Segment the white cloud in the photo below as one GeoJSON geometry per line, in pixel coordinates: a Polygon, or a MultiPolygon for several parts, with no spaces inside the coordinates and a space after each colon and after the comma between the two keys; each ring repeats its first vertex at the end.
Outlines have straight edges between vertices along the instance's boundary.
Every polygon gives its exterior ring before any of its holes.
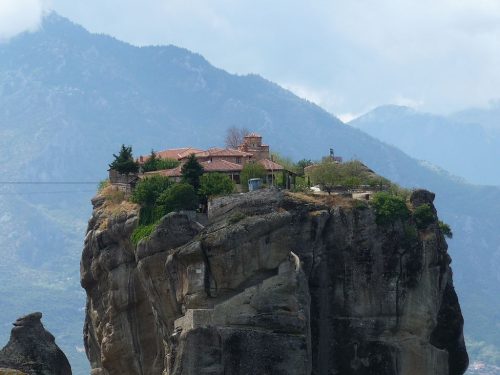
{"type": "Polygon", "coordinates": [[[335,113],[338,107],[342,102],[342,98],[336,95],[330,90],[318,90],[314,88],[304,85],[296,83],[284,83],[278,82],[283,87],[292,92],[299,97],[307,100],[321,107],[330,112],[335,113]]]}
{"type": "Polygon", "coordinates": [[[394,104],[396,105],[409,107],[414,109],[418,109],[424,105],[424,101],[422,100],[418,100],[399,95],[398,94],[391,102],[390,100],[390,104],[394,104]]]}
{"type": "Polygon", "coordinates": [[[343,113],[336,116],[343,122],[346,123],[346,124],[355,119],[363,115],[363,113],[343,113]]]}
{"type": "Polygon", "coordinates": [[[48,11],[50,4],[48,0],[0,0],[0,40],[6,40],[24,31],[35,31],[40,25],[41,20],[45,12],[48,11]]]}

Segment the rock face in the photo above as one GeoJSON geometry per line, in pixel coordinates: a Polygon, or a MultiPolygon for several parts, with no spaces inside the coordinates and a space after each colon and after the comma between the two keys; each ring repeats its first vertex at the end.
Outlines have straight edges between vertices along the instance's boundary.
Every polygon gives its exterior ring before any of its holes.
{"type": "MultiPolygon", "coordinates": [[[[138,221],[138,208],[110,210],[101,196],[94,199],[94,213],[90,221],[81,263],[81,282],[87,293],[87,316],[84,331],[86,349],[94,374],[233,375],[268,374],[315,374],[460,375],[466,371],[468,360],[462,335],[463,320],[453,285],[447,246],[436,220],[418,232],[412,218],[384,227],[375,224],[375,209],[363,202],[340,198],[315,199],[274,190],[264,190],[217,199],[211,203],[208,225],[202,226],[193,212],[168,214],[149,238],[134,246],[129,239],[138,221]]],[[[412,205],[432,204],[434,195],[420,190],[411,199],[412,205]]]]}
{"type": "Polygon", "coordinates": [[[15,322],[12,330],[10,339],[6,346],[0,352],[0,374],[11,375],[17,374],[34,375],[70,375],[72,374],[70,365],[66,357],[56,344],[54,336],[45,330],[41,322],[42,313],[36,312],[20,318],[15,322]]]}

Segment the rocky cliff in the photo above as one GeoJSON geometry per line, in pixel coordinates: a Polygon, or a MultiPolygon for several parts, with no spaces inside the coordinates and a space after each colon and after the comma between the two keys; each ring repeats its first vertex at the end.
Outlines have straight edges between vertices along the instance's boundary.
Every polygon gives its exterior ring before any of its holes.
{"type": "Polygon", "coordinates": [[[11,332],[10,340],[7,344],[0,352],[0,375],[70,375],[72,374],[70,365],[65,355],[56,344],[53,335],[45,330],[41,322],[42,313],[36,312],[17,319],[11,332]]]}
{"type": "MultiPolygon", "coordinates": [[[[447,245],[436,221],[417,231],[413,218],[386,226],[376,225],[374,208],[364,202],[338,197],[315,198],[271,189],[216,199],[212,202],[207,224],[191,212],[172,213],[164,217],[152,235],[134,247],[129,238],[138,221],[138,208],[126,202],[112,204],[101,195],[93,199],[94,210],[89,225],[81,262],[81,282],[87,293],[86,321],[84,329],[85,346],[94,375],[135,374],[191,375],[296,374],[379,374],[396,375],[463,374],[468,363],[462,332],[463,320],[453,285],[447,245]]],[[[426,203],[432,205],[434,194],[418,190],[410,197],[413,208],[426,203]]]]}

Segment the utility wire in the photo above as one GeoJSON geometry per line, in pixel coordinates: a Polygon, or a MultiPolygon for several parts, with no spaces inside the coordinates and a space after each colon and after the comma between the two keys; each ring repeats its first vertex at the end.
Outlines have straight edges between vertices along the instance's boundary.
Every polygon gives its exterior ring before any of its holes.
{"type": "Polygon", "coordinates": [[[100,183],[101,182],[87,181],[33,181],[0,181],[0,184],[7,185],[95,185],[100,183]]]}
{"type": "Polygon", "coordinates": [[[95,190],[77,190],[73,191],[57,191],[37,192],[9,192],[3,193],[5,192],[0,192],[0,195],[24,195],[45,194],[57,194],[78,193],[95,193],[95,190]]]}

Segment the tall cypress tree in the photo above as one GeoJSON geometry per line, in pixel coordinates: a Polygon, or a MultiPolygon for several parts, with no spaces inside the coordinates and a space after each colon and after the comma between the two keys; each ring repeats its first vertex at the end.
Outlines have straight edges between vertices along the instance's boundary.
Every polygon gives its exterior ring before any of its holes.
{"type": "Polygon", "coordinates": [[[191,154],[185,164],[182,166],[181,171],[183,181],[192,185],[196,192],[199,190],[200,184],[200,178],[204,172],[202,165],[198,162],[195,155],[191,154]]]}

